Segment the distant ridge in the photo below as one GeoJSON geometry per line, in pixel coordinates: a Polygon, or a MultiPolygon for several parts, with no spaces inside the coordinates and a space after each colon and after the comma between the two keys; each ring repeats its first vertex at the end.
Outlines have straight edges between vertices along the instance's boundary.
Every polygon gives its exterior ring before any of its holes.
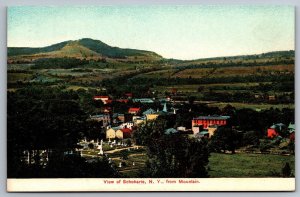
{"type": "Polygon", "coordinates": [[[101,41],[88,38],[85,38],[77,40],[70,40],[44,47],[31,48],[29,47],[7,47],[8,59],[22,59],[33,60],[43,58],[58,58],[65,57],[85,59],[98,59],[105,58],[118,59],[141,60],[164,60],[175,63],[178,62],[192,62],[216,60],[224,60],[222,59],[231,60],[242,60],[247,59],[266,58],[289,57],[294,58],[295,54],[295,50],[279,51],[275,51],[259,54],[228,56],[206,58],[202,58],[191,60],[167,59],[164,58],[155,52],[143,50],[125,48],[113,47],[101,41]]]}

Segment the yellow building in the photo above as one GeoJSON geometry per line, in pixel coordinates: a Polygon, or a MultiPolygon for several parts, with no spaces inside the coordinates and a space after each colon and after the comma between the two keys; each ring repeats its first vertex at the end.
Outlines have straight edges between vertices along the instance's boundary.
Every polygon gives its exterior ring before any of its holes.
{"type": "Polygon", "coordinates": [[[146,120],[148,121],[151,120],[155,120],[159,115],[156,111],[150,108],[150,109],[147,110],[143,112],[143,115],[146,116],[146,120]]]}
{"type": "Polygon", "coordinates": [[[212,136],[213,136],[217,129],[217,125],[212,125],[207,128],[208,129],[209,137],[210,139],[211,137],[212,136]]]}
{"type": "Polygon", "coordinates": [[[121,139],[123,139],[123,133],[120,129],[116,131],[115,134],[116,138],[121,139]]]}
{"type": "Polygon", "coordinates": [[[158,119],[156,118],[160,115],[158,114],[147,114],[146,117],[147,121],[152,120],[158,119]]]}
{"type": "Polygon", "coordinates": [[[112,128],[111,128],[107,130],[106,133],[106,139],[112,139],[116,138],[116,130],[112,128]]]}

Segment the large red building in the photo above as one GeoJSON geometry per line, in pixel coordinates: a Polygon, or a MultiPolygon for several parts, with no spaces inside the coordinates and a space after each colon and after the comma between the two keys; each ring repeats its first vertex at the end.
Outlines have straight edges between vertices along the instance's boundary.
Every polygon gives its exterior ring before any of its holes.
{"type": "Polygon", "coordinates": [[[228,120],[230,119],[230,116],[222,116],[215,115],[211,116],[200,116],[196,118],[193,118],[192,123],[192,127],[202,125],[203,127],[203,129],[207,129],[210,125],[214,125],[223,126],[228,124],[228,120]]]}

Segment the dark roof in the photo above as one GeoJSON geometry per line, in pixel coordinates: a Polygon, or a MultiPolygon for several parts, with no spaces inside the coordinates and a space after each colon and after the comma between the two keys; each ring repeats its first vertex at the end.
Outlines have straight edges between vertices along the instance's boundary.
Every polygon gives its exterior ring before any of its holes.
{"type": "Polygon", "coordinates": [[[92,118],[97,118],[106,117],[110,115],[108,114],[97,114],[99,115],[95,115],[89,116],[92,118]]]}
{"type": "Polygon", "coordinates": [[[175,129],[173,128],[169,128],[167,129],[166,129],[164,133],[168,135],[170,134],[174,134],[179,132],[175,129]]]}
{"type": "Polygon", "coordinates": [[[193,119],[199,119],[214,120],[226,120],[230,118],[230,116],[222,116],[215,115],[211,116],[200,116],[196,118],[193,119]]]}
{"type": "Polygon", "coordinates": [[[143,112],[143,115],[151,114],[155,114],[157,112],[151,108],[143,112]]]}

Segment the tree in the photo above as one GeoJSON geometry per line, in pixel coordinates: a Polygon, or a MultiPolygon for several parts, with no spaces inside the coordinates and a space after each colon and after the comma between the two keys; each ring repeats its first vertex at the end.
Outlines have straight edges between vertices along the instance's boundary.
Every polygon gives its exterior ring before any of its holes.
{"type": "Polygon", "coordinates": [[[215,133],[212,137],[210,143],[210,148],[212,151],[221,152],[221,151],[225,153],[226,150],[228,150],[232,152],[233,155],[238,145],[238,136],[236,131],[230,128],[226,127],[219,127],[215,133]]]}
{"type": "Polygon", "coordinates": [[[245,132],[243,135],[242,140],[242,144],[243,146],[250,145],[255,145],[255,146],[259,145],[259,136],[258,132],[252,131],[247,131],[249,132],[245,132]]]}
{"type": "Polygon", "coordinates": [[[282,173],[283,177],[290,177],[291,175],[291,168],[288,162],[287,161],[282,169],[282,173]]]}
{"type": "Polygon", "coordinates": [[[146,163],[146,167],[141,171],[141,177],[157,177],[161,178],[166,177],[182,178],[205,177],[209,177],[206,168],[208,163],[208,159],[209,155],[207,147],[207,141],[199,141],[194,139],[190,139],[183,135],[164,135],[158,139],[152,140],[148,143],[148,149],[147,154],[149,158],[146,163]]]}
{"type": "Polygon", "coordinates": [[[162,119],[157,119],[153,121],[149,121],[140,125],[137,130],[134,131],[133,135],[134,141],[135,139],[136,144],[141,145],[147,145],[150,141],[151,140],[160,138],[164,133],[165,128],[166,130],[166,120],[162,119]]]}
{"type": "MultiPolygon", "coordinates": [[[[75,92],[63,92],[57,88],[50,88],[28,87],[17,91],[14,93],[8,93],[8,129],[7,133],[8,145],[8,177],[15,178],[28,177],[26,178],[41,177],[69,177],[100,176],[105,176],[101,173],[92,176],[91,170],[94,169],[98,172],[101,171],[93,167],[85,166],[85,160],[79,156],[75,156],[65,155],[64,152],[75,149],[78,141],[82,136],[82,132],[86,127],[86,122],[87,116],[81,108],[79,104],[78,97],[75,92]],[[46,151],[49,159],[46,167],[40,164],[40,158],[39,154],[41,150],[46,151]],[[28,163],[23,162],[24,152],[28,151],[29,157],[28,163]],[[33,164],[32,160],[36,161],[33,164]]],[[[109,164],[100,162],[99,165],[109,169],[111,168],[109,164]]],[[[107,170],[108,174],[112,171],[107,170]]]]}

